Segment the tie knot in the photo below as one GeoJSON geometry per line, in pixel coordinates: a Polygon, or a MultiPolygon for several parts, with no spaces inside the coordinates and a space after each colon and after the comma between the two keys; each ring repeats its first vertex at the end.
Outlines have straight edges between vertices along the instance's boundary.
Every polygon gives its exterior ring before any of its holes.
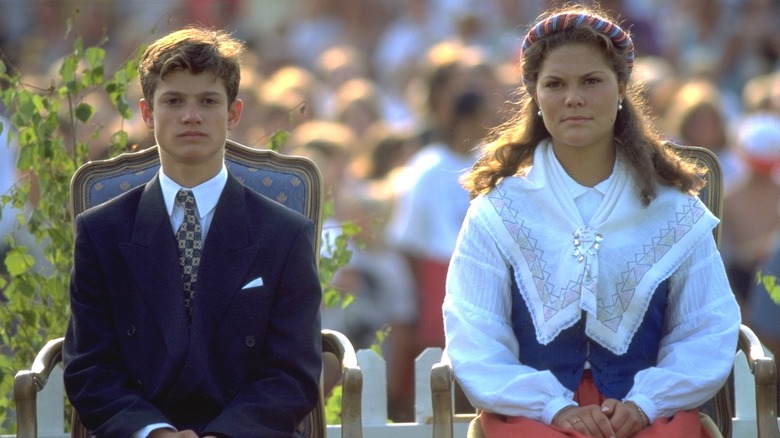
{"type": "Polygon", "coordinates": [[[195,199],[192,191],[188,190],[180,189],[177,194],[176,198],[176,202],[180,204],[186,211],[194,211],[195,205],[195,199]]]}

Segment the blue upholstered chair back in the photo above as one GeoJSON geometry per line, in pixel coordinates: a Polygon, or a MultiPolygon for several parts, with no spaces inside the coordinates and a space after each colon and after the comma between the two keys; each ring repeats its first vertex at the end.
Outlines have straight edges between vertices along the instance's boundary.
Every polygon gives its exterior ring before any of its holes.
{"type": "MultiPolygon", "coordinates": [[[[320,172],[316,165],[308,158],[283,155],[271,150],[253,149],[229,140],[226,144],[225,158],[227,169],[241,182],[259,193],[307,216],[317,224],[319,234],[322,226],[322,204],[323,192],[320,172]]],[[[135,187],[146,183],[152,179],[160,167],[158,151],[156,146],[139,152],[125,153],[111,159],[92,161],[81,166],[74,175],[71,185],[71,211],[74,216],[87,209],[111,199],[135,187]]]]}

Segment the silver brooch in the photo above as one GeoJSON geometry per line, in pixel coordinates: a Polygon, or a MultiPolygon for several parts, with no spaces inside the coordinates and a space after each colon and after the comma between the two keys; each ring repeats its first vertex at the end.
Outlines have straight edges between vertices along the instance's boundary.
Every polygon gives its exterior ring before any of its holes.
{"type": "Polygon", "coordinates": [[[600,243],[603,239],[603,235],[593,228],[587,225],[577,229],[573,234],[573,243],[574,247],[573,256],[577,258],[577,261],[581,263],[585,261],[586,256],[592,256],[596,254],[600,246],[600,243]]]}

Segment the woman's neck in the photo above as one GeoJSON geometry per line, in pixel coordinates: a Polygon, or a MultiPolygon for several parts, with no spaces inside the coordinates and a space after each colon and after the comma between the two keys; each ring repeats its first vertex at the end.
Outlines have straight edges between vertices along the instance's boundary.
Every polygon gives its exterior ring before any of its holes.
{"type": "Polygon", "coordinates": [[[557,147],[553,144],[553,150],[557,159],[568,175],[578,183],[587,187],[593,187],[599,183],[609,178],[612,173],[616,157],[616,151],[614,145],[599,148],[595,147],[571,147],[569,146],[557,147]]]}

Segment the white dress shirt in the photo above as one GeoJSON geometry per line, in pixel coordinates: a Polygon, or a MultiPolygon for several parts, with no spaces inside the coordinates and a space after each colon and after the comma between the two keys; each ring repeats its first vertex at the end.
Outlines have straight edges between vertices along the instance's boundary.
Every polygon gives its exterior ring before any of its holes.
{"type": "Polygon", "coordinates": [[[223,166],[219,173],[212,178],[192,188],[185,188],[181,186],[168,177],[161,168],[159,175],[163,196],[168,214],[171,219],[171,223],[174,234],[176,233],[184,218],[184,208],[175,202],[178,191],[183,188],[192,191],[196,201],[197,211],[201,225],[202,233],[202,240],[205,242],[214,212],[220,196],[226,184],[228,176],[227,170],[223,163],[223,166]]]}

